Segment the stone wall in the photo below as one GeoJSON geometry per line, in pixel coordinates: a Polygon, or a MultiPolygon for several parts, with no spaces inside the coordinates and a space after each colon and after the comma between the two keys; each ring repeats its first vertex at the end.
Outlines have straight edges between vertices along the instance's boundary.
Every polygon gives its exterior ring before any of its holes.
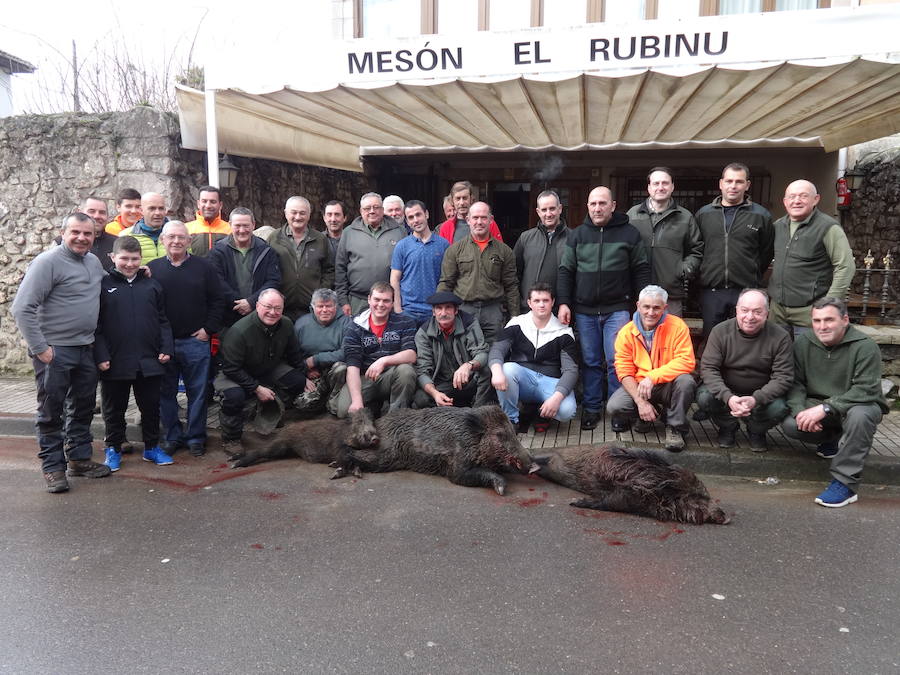
{"type": "MultiPolygon", "coordinates": [[[[130,187],[142,192],[155,191],[166,195],[172,218],[193,219],[195,210],[196,187],[207,183],[205,153],[181,149],[177,118],[144,106],[125,113],[22,116],[0,119],[0,371],[27,372],[31,367],[22,341],[9,311],[12,299],[30,261],[57,237],[61,220],[89,194],[106,200],[114,216],[114,199],[120,189],[130,187]]],[[[285,198],[298,193],[308,197],[315,206],[335,197],[353,205],[369,187],[369,180],[361,174],[261,160],[233,158],[241,169],[236,189],[223,194],[226,212],[239,203],[254,210],[260,224],[282,224],[285,198]]],[[[313,222],[321,225],[321,215],[314,209],[313,222]]]]}
{"type": "MultiPolygon", "coordinates": [[[[844,216],[843,224],[855,253],[858,271],[852,288],[856,292],[862,292],[864,274],[862,260],[869,249],[875,258],[873,268],[883,268],[883,258],[889,251],[893,259],[892,269],[900,269],[900,148],[894,147],[865,155],[860,155],[854,168],[867,173],[862,185],[854,194],[851,206],[844,216]]],[[[877,272],[872,274],[871,280],[874,305],[878,306],[884,276],[877,272]]],[[[889,276],[889,300],[896,304],[900,298],[897,290],[900,285],[900,275],[893,274],[889,276]]],[[[896,306],[890,313],[897,316],[896,306]]]]}

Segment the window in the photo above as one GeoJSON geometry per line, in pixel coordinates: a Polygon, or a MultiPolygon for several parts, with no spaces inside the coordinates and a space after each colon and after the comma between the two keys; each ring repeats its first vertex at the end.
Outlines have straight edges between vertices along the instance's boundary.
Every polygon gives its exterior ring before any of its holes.
{"type": "Polygon", "coordinates": [[[518,29],[531,27],[531,14],[532,4],[531,0],[489,0],[489,21],[488,26],[491,31],[518,29]]]}
{"type": "Polygon", "coordinates": [[[473,32],[478,30],[478,22],[479,0],[437,0],[437,32],[441,34],[457,34],[473,32]]]}
{"type": "Polygon", "coordinates": [[[657,10],[655,18],[663,20],[671,20],[694,17],[698,16],[700,11],[699,2],[696,0],[692,1],[684,0],[657,0],[657,10]]]}
{"type": "Polygon", "coordinates": [[[362,0],[362,37],[380,37],[378,38],[415,36],[421,34],[421,0],[362,0]]]}
{"type": "Polygon", "coordinates": [[[762,0],[719,0],[719,9],[718,13],[722,15],[731,14],[758,13],[763,12],[762,0]]]}
{"type": "Polygon", "coordinates": [[[546,27],[580,26],[586,22],[587,14],[587,5],[586,0],[552,0],[543,0],[542,7],[542,25],[546,27]]]}
{"type": "Polygon", "coordinates": [[[646,8],[644,0],[605,0],[604,7],[604,14],[603,21],[613,23],[625,23],[637,20],[643,20],[645,17],[646,8]]]}

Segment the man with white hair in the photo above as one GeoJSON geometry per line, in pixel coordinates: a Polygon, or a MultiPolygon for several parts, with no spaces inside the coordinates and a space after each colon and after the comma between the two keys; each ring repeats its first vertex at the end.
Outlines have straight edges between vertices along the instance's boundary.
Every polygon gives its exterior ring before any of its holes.
{"type": "Polygon", "coordinates": [[[650,285],[641,290],[633,319],[620,329],[615,342],[615,368],[621,387],[609,398],[606,411],[612,416],[612,429],[617,432],[627,431],[633,418],[639,418],[634,428],[639,433],[648,433],[655,421],[664,416],[666,425],[665,448],[673,452],[680,452],[685,444],[683,436],[688,429],[687,411],[694,399],[696,384],[691,374],[696,364],[689,329],[682,319],[667,312],[668,293],[660,286],[650,285]]]}
{"type": "Polygon", "coordinates": [[[303,196],[292,196],[286,202],[284,212],[287,224],[272,234],[267,240],[271,248],[278,254],[281,277],[280,291],[285,295],[284,314],[293,321],[307,312],[313,292],[319,287],[331,287],[334,282],[334,263],[333,254],[326,235],[309,226],[311,211],[310,202],[303,196]]]}
{"type": "Polygon", "coordinates": [[[406,222],[405,217],[405,204],[403,199],[397,195],[390,195],[384,198],[383,203],[385,216],[390,217],[407,230],[407,234],[411,232],[410,228],[406,222]]]}
{"type": "Polygon", "coordinates": [[[811,308],[814,302],[822,297],[845,298],[855,271],[853,253],[846,236],[838,221],[816,209],[820,199],[815,185],[806,180],[795,180],[787,186],[783,200],[787,214],[775,222],[774,262],[768,288],[773,319],[776,323],[793,327],[795,335],[811,325],[811,308]]]}
{"type": "Polygon", "coordinates": [[[189,254],[190,236],[184,222],[168,221],[163,227],[160,238],[167,254],[152,261],[149,265],[153,278],[161,284],[165,294],[166,314],[171,326],[174,339],[174,354],[167,364],[161,385],[160,411],[165,440],[159,447],[170,456],[180,447],[187,447],[191,455],[199,457],[205,453],[207,418],[207,386],[210,364],[210,337],[221,329],[223,298],[219,277],[213,265],[204,258],[189,254]],[[179,408],[177,399],[179,376],[183,379],[188,401],[186,429],[179,419],[179,408]]]}
{"type": "Polygon", "coordinates": [[[360,216],[345,228],[336,254],[334,288],[337,292],[342,311],[347,315],[355,315],[367,308],[370,289],[375,282],[389,282],[392,257],[395,245],[408,235],[406,229],[392,218],[386,216],[381,196],[373,191],[363,195],[360,201],[360,216]]]}

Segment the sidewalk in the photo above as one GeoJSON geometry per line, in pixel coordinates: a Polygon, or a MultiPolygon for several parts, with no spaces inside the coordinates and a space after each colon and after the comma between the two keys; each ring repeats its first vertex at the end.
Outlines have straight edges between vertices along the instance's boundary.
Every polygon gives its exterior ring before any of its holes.
{"type": "MultiPolygon", "coordinates": [[[[778,426],[769,432],[769,451],[764,453],[749,452],[749,442],[743,430],[739,432],[736,447],[728,450],[718,448],[715,442],[716,430],[710,421],[692,422],[685,451],[672,457],[680,464],[702,474],[730,475],[762,480],[772,476],[780,480],[793,479],[820,481],[829,481],[828,463],[816,456],[812,447],[785,437],[778,426]]],[[[592,432],[581,431],[578,417],[565,424],[552,423],[546,433],[536,434],[532,431],[520,437],[521,442],[537,454],[541,449],[573,445],[615,443],[630,447],[662,448],[664,431],[659,424],[655,432],[645,435],[632,432],[617,434],[611,430],[608,418],[592,432]]],[[[35,385],[32,378],[4,377],[0,379],[0,436],[34,436],[35,385]]],[[[867,460],[863,481],[868,484],[900,485],[900,414],[895,413],[885,417],[878,429],[872,449],[867,460]]],[[[128,409],[129,439],[139,442],[138,412],[132,398],[128,409]]],[[[102,447],[103,421],[97,414],[92,425],[96,449],[102,447]]],[[[218,429],[218,405],[211,403],[208,418],[209,429],[218,429]]],[[[215,443],[211,441],[209,451],[216,452],[215,443]]]]}

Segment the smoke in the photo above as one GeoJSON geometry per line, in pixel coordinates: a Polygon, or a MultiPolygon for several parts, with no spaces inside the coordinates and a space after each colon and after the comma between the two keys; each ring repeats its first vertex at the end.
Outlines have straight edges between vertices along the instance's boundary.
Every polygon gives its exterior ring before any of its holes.
{"type": "Polygon", "coordinates": [[[556,179],[562,174],[564,163],[559,155],[534,155],[530,158],[529,165],[533,172],[532,182],[547,183],[556,179]]]}

